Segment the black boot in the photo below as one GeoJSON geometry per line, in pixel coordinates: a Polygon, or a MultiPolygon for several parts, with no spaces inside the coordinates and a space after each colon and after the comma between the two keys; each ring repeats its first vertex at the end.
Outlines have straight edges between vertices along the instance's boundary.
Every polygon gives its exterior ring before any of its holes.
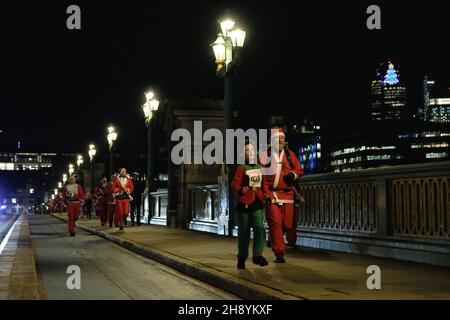
{"type": "Polygon", "coordinates": [[[283,253],[278,253],[274,256],[276,256],[276,260],[273,262],[278,263],[286,263],[283,253]]]}
{"type": "Polygon", "coordinates": [[[119,230],[123,230],[125,228],[123,226],[119,226],[119,230]]]}
{"type": "Polygon", "coordinates": [[[238,258],[237,268],[240,269],[245,269],[245,261],[247,260],[240,258],[238,258]]]}
{"type": "Polygon", "coordinates": [[[253,259],[253,263],[258,265],[261,266],[266,266],[268,265],[268,261],[261,255],[257,256],[253,256],[252,261],[253,259]]]}

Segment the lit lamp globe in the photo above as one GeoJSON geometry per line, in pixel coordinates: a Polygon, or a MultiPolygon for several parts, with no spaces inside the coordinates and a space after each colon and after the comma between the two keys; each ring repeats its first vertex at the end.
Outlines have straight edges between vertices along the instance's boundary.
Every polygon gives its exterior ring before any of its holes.
{"type": "Polygon", "coordinates": [[[228,37],[229,35],[229,31],[234,27],[235,23],[235,22],[229,19],[226,19],[219,22],[221,27],[222,33],[225,37],[228,37]]]}
{"type": "Polygon", "coordinates": [[[149,91],[145,93],[146,99],[148,101],[152,100],[154,96],[154,93],[151,91],[149,91]]]}
{"type": "Polygon", "coordinates": [[[219,34],[218,37],[215,42],[214,41],[211,45],[213,49],[217,66],[218,70],[222,69],[223,66],[226,60],[226,49],[225,45],[226,43],[224,38],[222,34],[219,34]]]}
{"type": "Polygon", "coordinates": [[[68,179],[67,174],[63,174],[62,181],[63,179],[63,183],[66,183],[67,179],[68,179]]]}
{"type": "Polygon", "coordinates": [[[84,163],[83,157],[82,155],[78,155],[77,158],[77,164],[78,168],[82,163],[84,163]]]}
{"type": "Polygon", "coordinates": [[[63,183],[62,182],[58,182],[58,188],[62,188],[63,187],[63,183]]]}
{"type": "Polygon", "coordinates": [[[158,109],[159,105],[159,101],[155,99],[154,99],[150,101],[149,102],[151,111],[154,112],[156,112],[158,109]]]}
{"type": "Polygon", "coordinates": [[[235,29],[235,30],[230,31],[229,35],[231,39],[233,47],[235,47],[242,48],[244,45],[246,33],[245,31],[239,29],[235,29]]]}
{"type": "Polygon", "coordinates": [[[150,120],[152,115],[151,114],[151,107],[149,101],[148,101],[142,105],[142,107],[146,121],[148,121],[150,120]]]}
{"type": "Polygon", "coordinates": [[[96,154],[96,150],[95,145],[91,144],[89,145],[89,149],[88,153],[90,158],[91,163],[93,159],[96,154]]]}

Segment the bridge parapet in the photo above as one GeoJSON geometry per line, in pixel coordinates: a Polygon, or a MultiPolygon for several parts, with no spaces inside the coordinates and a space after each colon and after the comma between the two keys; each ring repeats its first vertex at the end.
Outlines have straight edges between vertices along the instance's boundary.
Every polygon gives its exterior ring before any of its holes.
{"type": "Polygon", "coordinates": [[[450,162],[442,162],[397,166],[349,172],[320,174],[304,177],[301,184],[301,192],[305,199],[298,209],[299,244],[355,253],[363,253],[450,266],[450,162]]]}

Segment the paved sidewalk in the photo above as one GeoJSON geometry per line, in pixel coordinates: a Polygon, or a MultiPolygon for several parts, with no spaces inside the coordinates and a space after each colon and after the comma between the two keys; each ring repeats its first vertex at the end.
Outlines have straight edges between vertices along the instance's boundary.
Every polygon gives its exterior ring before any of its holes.
{"type": "MultiPolygon", "coordinates": [[[[125,227],[125,231],[120,231],[116,228],[101,227],[98,219],[89,220],[81,219],[78,223],[78,227],[99,235],[136,252],[170,266],[187,274],[244,298],[257,299],[450,299],[450,268],[439,267],[375,257],[338,253],[329,251],[306,248],[287,250],[287,264],[273,264],[273,255],[269,247],[263,253],[270,263],[268,267],[259,267],[248,261],[246,270],[237,270],[236,265],[237,238],[222,237],[210,234],[151,225],[131,226],[125,227]],[[381,269],[381,290],[368,290],[366,284],[368,276],[366,270],[369,265],[378,265],[381,269]]],[[[57,218],[67,219],[64,215],[57,218]]]]}
{"type": "Polygon", "coordinates": [[[37,276],[35,267],[33,246],[32,245],[28,220],[28,216],[22,213],[17,219],[10,234],[8,239],[5,239],[5,245],[0,255],[0,300],[8,299],[11,300],[34,300],[40,298],[39,293],[37,276]]]}

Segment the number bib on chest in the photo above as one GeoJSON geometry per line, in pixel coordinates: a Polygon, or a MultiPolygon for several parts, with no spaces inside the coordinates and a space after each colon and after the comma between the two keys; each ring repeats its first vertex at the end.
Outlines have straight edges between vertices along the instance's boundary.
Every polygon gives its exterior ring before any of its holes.
{"type": "Polygon", "coordinates": [[[261,188],[262,178],[261,169],[252,169],[246,171],[246,174],[249,178],[249,187],[256,188],[261,188]]]}

